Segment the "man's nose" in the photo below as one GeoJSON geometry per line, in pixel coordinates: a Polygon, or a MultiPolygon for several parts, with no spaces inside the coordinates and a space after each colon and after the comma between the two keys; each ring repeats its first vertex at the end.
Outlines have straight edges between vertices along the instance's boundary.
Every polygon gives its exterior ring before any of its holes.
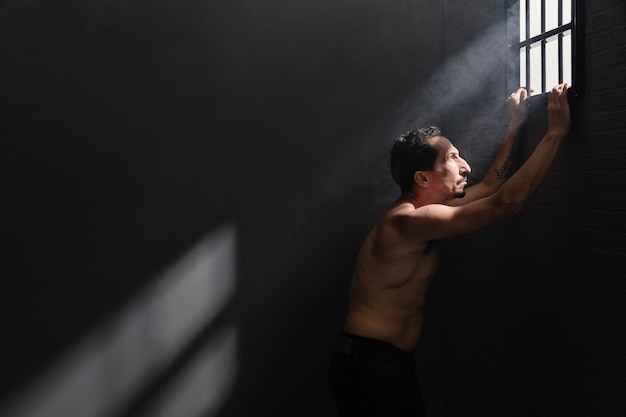
{"type": "Polygon", "coordinates": [[[467,174],[471,173],[471,168],[469,164],[463,158],[460,169],[461,173],[467,174]]]}

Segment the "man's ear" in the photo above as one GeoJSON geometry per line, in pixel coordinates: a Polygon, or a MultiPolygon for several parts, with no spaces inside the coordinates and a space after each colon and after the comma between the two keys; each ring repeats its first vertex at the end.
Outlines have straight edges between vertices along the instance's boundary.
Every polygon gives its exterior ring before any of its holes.
{"type": "Polygon", "coordinates": [[[416,171],[414,174],[414,180],[416,184],[422,187],[427,187],[429,186],[428,182],[428,178],[426,174],[422,171],[416,171]]]}

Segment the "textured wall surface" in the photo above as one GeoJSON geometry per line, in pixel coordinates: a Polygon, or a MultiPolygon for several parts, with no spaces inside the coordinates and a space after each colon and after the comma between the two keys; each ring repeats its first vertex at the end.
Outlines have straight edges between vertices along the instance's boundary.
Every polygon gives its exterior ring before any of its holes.
{"type": "MultiPolygon", "coordinates": [[[[541,189],[521,215],[476,235],[450,242],[447,247],[444,297],[434,302],[445,303],[446,416],[478,415],[487,416],[626,416],[626,229],[625,214],[626,192],[623,162],[626,155],[626,94],[626,23],[626,3],[620,0],[586,2],[586,93],[572,101],[574,125],[541,189]]],[[[457,51],[467,50],[492,26],[501,24],[505,12],[501,1],[445,1],[444,6],[444,61],[449,61],[457,51]],[[465,19],[470,14],[482,15],[487,21],[465,19]]],[[[477,153],[502,132],[499,117],[490,122],[493,106],[500,106],[506,96],[505,80],[495,75],[495,88],[488,88],[465,107],[462,121],[451,118],[446,127],[463,152],[477,153]],[[480,120],[476,126],[467,124],[465,120],[480,120]]],[[[545,108],[538,104],[533,110],[522,141],[522,153],[527,156],[546,130],[545,108]]],[[[480,153],[477,160],[470,156],[476,180],[488,165],[480,153]]],[[[470,77],[485,77],[485,69],[471,72],[470,77]]]]}
{"type": "MultiPolygon", "coordinates": [[[[0,119],[4,254],[1,290],[2,373],[0,414],[16,417],[246,416],[251,415],[317,416],[334,414],[325,388],[326,364],[345,313],[348,282],[358,245],[382,208],[398,195],[387,171],[387,151],[393,137],[407,128],[438,123],[473,167],[472,181],[479,179],[493,157],[506,128],[503,100],[506,96],[504,2],[494,0],[344,1],[130,1],[6,0],[0,6],[0,119]]],[[[586,93],[575,101],[573,129],[540,191],[521,215],[472,236],[445,242],[441,268],[431,290],[417,365],[431,416],[626,416],[626,187],[626,117],[626,3],[622,0],[595,0],[587,4],[586,93]]],[[[545,131],[545,116],[538,105],[521,142],[526,156],[545,131]]]]}
{"type": "Polygon", "coordinates": [[[441,15],[438,1],[247,1],[142,1],[7,0],[0,4],[0,124],[4,254],[0,302],[2,310],[2,401],[0,414],[16,417],[93,416],[332,415],[332,405],[326,389],[326,367],[345,313],[348,284],[357,246],[381,208],[398,194],[387,173],[387,150],[394,136],[411,124],[413,102],[441,60],[441,15]]]}

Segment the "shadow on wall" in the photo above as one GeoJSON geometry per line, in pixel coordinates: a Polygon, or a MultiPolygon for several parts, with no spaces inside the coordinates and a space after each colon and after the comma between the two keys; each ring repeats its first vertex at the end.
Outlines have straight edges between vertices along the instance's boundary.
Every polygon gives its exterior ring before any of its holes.
{"type": "Polygon", "coordinates": [[[389,191],[386,151],[388,116],[419,80],[419,63],[411,52],[422,42],[414,23],[416,2],[317,2],[271,2],[261,6],[247,2],[55,2],[10,0],[2,3],[0,20],[7,35],[0,42],[10,64],[0,68],[3,91],[2,115],[7,115],[9,141],[2,176],[6,200],[14,203],[9,232],[15,254],[3,291],[6,323],[5,385],[13,397],[0,412],[17,417],[69,417],[158,415],[210,415],[218,412],[231,389],[246,394],[245,412],[261,403],[273,410],[272,393],[287,387],[291,398],[320,401],[328,340],[333,340],[345,301],[344,290],[360,235],[389,191]],[[279,369],[264,358],[286,345],[298,347],[279,369]],[[161,276],[158,272],[205,231],[214,231],[161,276]],[[322,352],[319,364],[310,359],[303,371],[290,365],[303,352],[312,356],[322,352]],[[236,219],[236,224],[214,229],[223,219],[236,219]],[[386,152],[379,166],[379,151],[383,146],[386,152]],[[383,168],[385,183],[378,182],[383,168]]]}
{"type": "Polygon", "coordinates": [[[236,287],[236,228],[231,225],[224,225],[201,241],[152,282],[150,286],[132,300],[113,318],[95,329],[33,383],[1,409],[0,415],[16,417],[40,417],[65,416],[99,417],[110,416],[211,416],[216,414],[236,382],[238,362],[237,351],[238,332],[236,323],[229,319],[228,307],[236,287]]]}

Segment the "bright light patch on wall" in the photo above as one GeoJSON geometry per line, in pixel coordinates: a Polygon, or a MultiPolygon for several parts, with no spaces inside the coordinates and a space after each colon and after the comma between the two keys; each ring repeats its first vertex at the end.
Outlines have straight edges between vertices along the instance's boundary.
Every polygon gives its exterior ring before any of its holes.
{"type": "Polygon", "coordinates": [[[189,364],[172,380],[168,386],[148,408],[140,414],[144,417],[209,417],[216,416],[220,408],[236,381],[237,369],[237,330],[233,327],[228,327],[215,336],[189,364]]]}
{"type": "MultiPolygon", "coordinates": [[[[152,285],[110,321],[96,329],[18,397],[0,410],[0,415],[15,417],[113,417],[119,415],[147,385],[173,363],[197,335],[208,327],[230,301],[236,285],[236,239],[234,226],[225,226],[201,241],[170,268],[154,280],[152,285]]],[[[193,358],[195,373],[183,368],[174,377],[176,389],[168,391],[167,403],[171,410],[179,409],[183,399],[190,414],[168,414],[176,417],[207,416],[221,404],[237,377],[236,328],[231,325],[227,330],[209,336],[209,342],[199,350],[198,358],[193,358]]]]}

